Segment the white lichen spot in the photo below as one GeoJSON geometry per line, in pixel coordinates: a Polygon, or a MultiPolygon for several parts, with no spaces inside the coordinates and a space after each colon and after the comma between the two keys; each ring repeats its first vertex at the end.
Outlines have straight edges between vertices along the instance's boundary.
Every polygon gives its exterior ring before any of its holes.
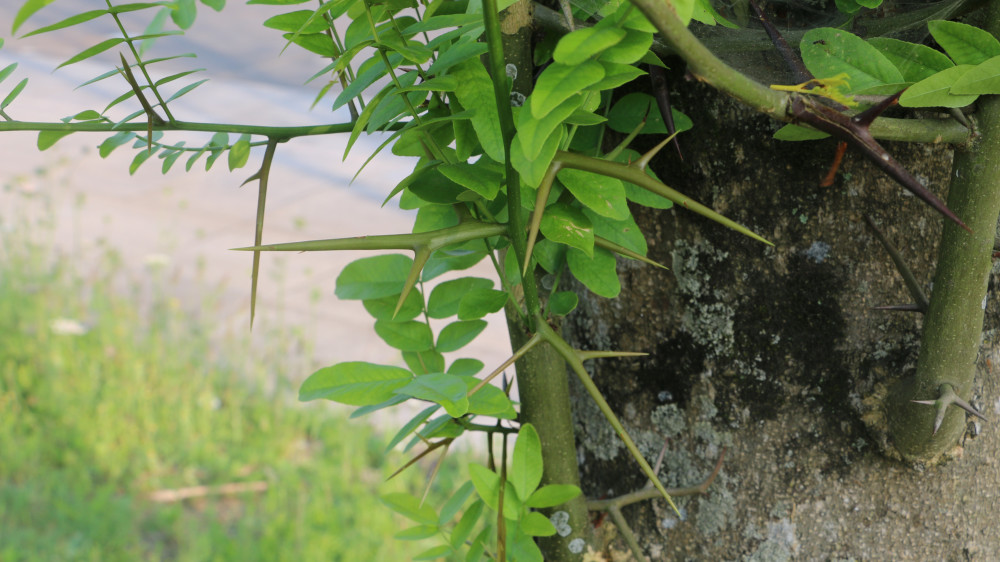
{"type": "Polygon", "coordinates": [[[553,513],[550,517],[550,521],[559,535],[564,537],[569,535],[573,531],[569,524],[570,517],[568,512],[560,510],[553,513]]]}
{"type": "Polygon", "coordinates": [[[576,554],[582,553],[586,545],[584,539],[580,538],[576,538],[568,543],[568,548],[571,553],[576,554]]]}
{"type": "Polygon", "coordinates": [[[512,107],[522,107],[527,97],[524,94],[514,91],[512,91],[510,95],[510,102],[512,107]]]}
{"type": "Polygon", "coordinates": [[[507,77],[511,78],[513,80],[517,78],[518,72],[516,65],[508,63],[505,68],[505,72],[507,77]]]}
{"type": "Polygon", "coordinates": [[[805,252],[806,257],[815,263],[822,263],[828,256],[831,248],[829,244],[821,241],[814,241],[811,245],[805,252]]]}

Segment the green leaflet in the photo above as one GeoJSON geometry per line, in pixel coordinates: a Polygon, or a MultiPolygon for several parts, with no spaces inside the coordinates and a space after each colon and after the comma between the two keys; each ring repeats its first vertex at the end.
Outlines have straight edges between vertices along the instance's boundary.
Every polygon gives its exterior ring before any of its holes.
{"type": "Polygon", "coordinates": [[[546,208],[540,223],[540,232],[548,239],[577,249],[589,256],[594,254],[594,234],[591,222],[580,210],[562,203],[556,203],[546,208]]]}
{"type": "Polygon", "coordinates": [[[603,62],[616,63],[626,65],[632,65],[641,59],[649,50],[653,41],[653,35],[652,33],[629,29],[624,37],[616,44],[600,53],[599,60],[603,62]]]}
{"type": "Polygon", "coordinates": [[[447,371],[448,373],[462,376],[471,376],[480,372],[485,366],[483,362],[477,359],[469,358],[461,358],[456,360],[448,367],[447,371]]]}
{"type": "Polygon", "coordinates": [[[957,65],[976,65],[996,56],[1000,56],[1000,42],[987,31],[970,25],[952,21],[936,20],[928,23],[928,28],[932,36],[957,65]]]}
{"type": "Polygon", "coordinates": [[[969,95],[996,94],[1000,93],[1000,55],[987,60],[971,69],[955,81],[950,90],[951,95],[969,95]]]}
{"type": "MultiPolygon", "coordinates": [[[[514,168],[520,173],[523,183],[532,187],[539,186],[561,143],[566,134],[565,127],[559,126],[549,135],[538,154],[534,158],[527,156],[523,148],[520,134],[515,135],[511,145],[511,158],[514,168]]],[[[526,112],[523,107],[521,112],[526,112]]]]}
{"type": "Polygon", "coordinates": [[[610,27],[587,27],[572,32],[562,37],[556,46],[552,56],[556,63],[573,66],[580,64],[588,59],[597,55],[621,42],[627,35],[626,31],[618,28],[610,27]]]}
{"type": "Polygon", "coordinates": [[[514,486],[522,502],[526,501],[537,488],[541,481],[543,469],[542,462],[541,445],[538,433],[532,425],[529,423],[522,425],[515,443],[508,479],[514,486]]]}
{"type": "Polygon", "coordinates": [[[398,312],[393,318],[393,314],[399,299],[400,294],[396,294],[378,298],[363,300],[363,304],[367,312],[377,320],[392,321],[402,322],[414,319],[423,311],[423,297],[418,289],[415,288],[411,290],[398,312]]]}
{"type": "Polygon", "coordinates": [[[430,525],[435,525],[437,522],[437,515],[435,511],[431,506],[424,503],[421,499],[405,493],[391,493],[381,497],[381,500],[387,507],[409,519],[421,524],[430,525]]]}
{"type": "Polygon", "coordinates": [[[387,400],[393,396],[396,389],[406,385],[414,376],[406,369],[363,362],[345,362],[318,370],[307,378],[299,389],[299,401],[308,401],[323,398],[346,404],[361,406],[378,404],[387,400]]]}
{"type": "Polygon", "coordinates": [[[624,185],[620,180],[601,175],[573,169],[564,169],[559,171],[557,177],[579,202],[599,215],[615,220],[624,220],[632,216],[627,204],[624,185]]]}
{"type": "MultiPolygon", "coordinates": [[[[513,409],[513,404],[501,388],[488,384],[481,388],[469,398],[469,413],[485,415],[502,419],[516,419],[518,413],[513,409]]],[[[462,376],[467,386],[467,392],[472,390],[481,380],[471,376],[462,376]]]]}
{"type": "Polygon", "coordinates": [[[243,134],[233,146],[229,150],[228,162],[229,170],[231,171],[245,166],[249,158],[250,152],[250,134],[243,134]]]}
{"type": "Polygon", "coordinates": [[[487,327],[487,322],[482,320],[469,320],[465,321],[459,320],[448,325],[440,331],[435,348],[440,352],[445,353],[455,351],[463,347],[469,343],[487,327]]]}
{"type": "Polygon", "coordinates": [[[786,124],[773,134],[774,138],[778,140],[789,141],[815,140],[829,137],[829,134],[807,127],[791,124],[786,124]]]}
{"type": "Polygon", "coordinates": [[[895,65],[902,75],[905,82],[918,82],[938,72],[954,66],[953,62],[944,54],[927,46],[885,37],[875,37],[867,41],[875,47],[895,65]]]}
{"type": "Polygon", "coordinates": [[[399,350],[417,352],[432,349],[433,345],[433,335],[430,328],[426,323],[415,321],[398,322],[379,320],[375,324],[375,330],[379,337],[392,347],[399,350]]]}
{"type": "Polygon", "coordinates": [[[337,277],[335,293],[338,298],[345,300],[353,300],[372,299],[400,294],[413,261],[410,257],[398,254],[390,254],[359,259],[347,265],[337,277]]]}
{"type": "Polygon", "coordinates": [[[595,294],[607,298],[615,298],[620,293],[621,287],[616,268],[616,260],[612,253],[602,248],[594,248],[593,258],[571,247],[567,253],[567,262],[571,271],[576,278],[595,294]]]}
{"type": "Polygon", "coordinates": [[[502,168],[490,159],[485,157],[479,159],[476,163],[470,164],[463,162],[442,165],[438,168],[441,174],[457,184],[477,193],[487,200],[493,200],[499,192],[503,179],[502,168]]]}
{"type": "Polygon", "coordinates": [[[281,31],[292,32],[303,34],[321,33],[328,29],[328,25],[324,19],[320,17],[313,17],[314,10],[299,10],[271,17],[263,22],[263,26],[281,31]]]}
{"type": "Polygon", "coordinates": [[[517,134],[524,157],[530,160],[538,158],[545,148],[548,140],[562,123],[580,107],[584,100],[584,95],[573,95],[565,100],[558,106],[541,118],[534,117],[531,112],[522,107],[518,109],[516,117],[517,129],[517,134]]]}
{"type": "Polygon", "coordinates": [[[474,290],[488,290],[493,288],[494,282],[488,279],[475,277],[465,277],[458,279],[441,283],[432,290],[427,305],[427,313],[430,318],[442,319],[457,315],[459,311],[461,301],[466,294],[474,290]]]}
{"type": "Polygon", "coordinates": [[[459,305],[458,316],[459,320],[473,320],[481,318],[491,313],[499,311],[506,304],[508,297],[507,292],[491,289],[474,289],[463,296],[459,305]]]}
{"type": "MultiPolygon", "coordinates": [[[[556,316],[566,316],[575,309],[579,301],[577,294],[571,291],[560,291],[551,294],[548,303],[549,311],[556,316]]],[[[539,247],[536,246],[536,253],[539,247]]]]}
{"type": "Polygon", "coordinates": [[[443,372],[445,364],[445,360],[443,355],[435,350],[431,349],[420,351],[403,351],[402,356],[406,364],[414,374],[420,375],[443,372]]]}
{"type": "Polygon", "coordinates": [[[843,30],[832,28],[818,28],[806,32],[800,44],[802,59],[809,71],[817,78],[831,78],[845,72],[849,78],[849,92],[860,91],[885,84],[894,84],[904,82],[903,76],[893,63],[876,48],[859,37],[843,30]]]}
{"type": "Polygon", "coordinates": [[[469,411],[469,401],[466,396],[467,386],[462,378],[454,375],[442,373],[433,373],[416,377],[406,385],[396,389],[395,393],[406,395],[421,400],[425,400],[439,404],[443,407],[451,417],[461,417],[469,411]]]}
{"type": "MultiPolygon", "coordinates": [[[[468,466],[469,474],[478,495],[494,513],[498,511],[499,501],[500,476],[481,464],[472,463],[468,466]]],[[[505,490],[503,504],[504,518],[510,520],[516,520],[520,513],[521,504],[511,483],[508,479],[505,483],[505,490]]]]}
{"type": "Polygon", "coordinates": [[[499,116],[493,92],[493,87],[491,79],[480,61],[474,58],[452,67],[450,74],[456,78],[458,83],[455,93],[463,107],[474,110],[471,121],[485,153],[494,161],[501,162],[505,161],[505,151],[499,123],[499,116]]]}
{"type": "Polygon", "coordinates": [[[582,493],[578,487],[573,485],[565,485],[551,484],[538,489],[529,497],[526,503],[529,507],[536,508],[542,508],[553,507],[564,503],[578,496],[582,493]]]}
{"type": "Polygon", "coordinates": [[[549,519],[539,512],[528,512],[519,522],[519,527],[527,536],[551,536],[556,534],[556,529],[549,519]]]}
{"type": "MultiPolygon", "coordinates": [[[[669,134],[654,98],[648,94],[638,92],[634,92],[624,96],[615,103],[608,115],[608,124],[613,130],[627,134],[633,131],[645,118],[645,124],[639,134],[669,134]]],[[[681,132],[689,130],[694,126],[690,118],[672,107],[671,109],[676,132],[681,132]]]]}
{"type": "Polygon", "coordinates": [[[975,95],[954,95],[950,93],[952,86],[966,73],[975,67],[969,65],[958,65],[958,66],[939,72],[909,87],[899,98],[899,104],[905,107],[963,107],[972,103],[979,96],[975,95]]]}
{"type": "Polygon", "coordinates": [[[539,120],[562,104],[565,100],[601,80],[605,74],[604,67],[597,61],[589,60],[579,65],[568,65],[553,63],[543,71],[525,105],[529,107],[533,116],[539,120]]]}

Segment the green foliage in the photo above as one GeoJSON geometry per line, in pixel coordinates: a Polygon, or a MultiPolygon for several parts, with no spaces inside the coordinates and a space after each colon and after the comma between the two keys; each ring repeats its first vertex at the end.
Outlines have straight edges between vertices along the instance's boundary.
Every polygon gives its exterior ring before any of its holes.
{"type": "MultiPolygon", "coordinates": [[[[102,158],[129,142],[137,151],[129,168],[132,173],[156,154],[165,173],[184,155],[187,171],[204,155],[206,170],[224,156],[231,171],[249,164],[255,146],[267,145],[260,168],[246,181],[257,180],[259,196],[254,246],[239,249],[253,252],[252,312],[261,251],[411,251],[412,255],[383,253],[353,261],[337,276],[335,292],[340,299],[360,301],[373,319],[374,331],[392,351],[381,365],[349,360],[317,370],[299,388],[302,401],[324,399],[358,407],[354,416],[420,402],[420,407],[389,440],[389,447],[421,448],[410,463],[441,450],[443,457],[454,440],[469,434],[518,435],[508,464],[504,447],[499,466],[469,465],[468,478],[443,505],[430,504],[413,494],[390,494],[382,502],[413,524],[395,534],[400,541],[431,540],[434,544],[413,558],[495,556],[503,547],[511,560],[541,560],[542,554],[531,538],[555,533],[552,523],[532,509],[557,507],[580,495],[572,483],[538,487],[544,471],[541,440],[531,420],[521,419],[508,384],[488,384],[503,368],[477,379],[483,363],[453,355],[484,332],[488,315],[503,310],[554,349],[586,381],[580,356],[548,327],[554,317],[570,315],[579,304],[579,295],[558,285],[569,275],[597,296],[615,299],[622,290],[617,268],[619,258],[649,263],[646,241],[632,215],[634,206],[691,210],[760,241],[760,236],[676,191],[649,169],[648,163],[667,142],[642,155],[628,147],[637,135],[672,135],[696,126],[684,113],[647,94],[614,92],[645,75],[642,65],[660,62],[649,54],[657,28],[628,2],[576,3],[576,13],[593,21],[535,53],[540,71],[528,97],[512,91],[501,57],[495,2],[334,0],[313,5],[301,0],[250,0],[277,9],[262,25],[281,34],[287,45],[319,56],[314,77],[329,81],[316,98],[334,109],[349,108],[354,120],[325,127],[208,126],[180,121],[169,105],[204,82],[186,82],[197,69],[156,77],[157,63],[188,55],[146,60],[144,50],[151,41],[183,32],[196,22],[196,0],[175,0],[158,3],[110,5],[34,30],[31,34],[51,33],[102,18],[114,18],[119,33],[68,58],[63,67],[120,46],[131,58],[87,83],[122,78],[127,87],[101,111],[90,110],[63,119],[64,127],[41,130],[37,145],[44,150],[83,124],[101,127],[113,134],[98,147],[102,158]],[[415,158],[413,172],[390,192],[402,208],[418,210],[412,232],[264,245],[261,241],[270,165],[278,144],[294,137],[322,133],[347,133],[345,158],[363,136],[390,132],[357,173],[388,146],[395,155],[415,158]],[[129,34],[117,14],[147,11],[151,22],[141,34],[129,34]],[[499,283],[458,273],[486,260],[494,267],[499,283]],[[163,141],[165,132],[194,130],[212,134],[208,141],[163,141]],[[549,295],[535,287],[536,265],[557,280],[549,295]],[[609,129],[628,136],[609,152],[603,141],[609,129]],[[133,113],[120,117],[123,104],[133,104],[133,113]],[[168,18],[178,29],[165,31],[168,18]]],[[[801,42],[802,59],[818,80],[780,89],[804,96],[818,95],[853,104],[849,96],[901,94],[904,107],[962,107],[981,95],[1000,94],[1000,42],[977,27],[933,20],[928,29],[943,50],[886,38],[866,40],[839,28],[808,30],[801,42]]],[[[706,0],[670,0],[669,7],[684,26],[692,20],[732,27],[706,0]]],[[[802,140],[826,135],[792,124],[781,129],[779,139],[802,140]]],[[[880,0],[837,0],[838,9],[850,14],[879,6],[880,0]]],[[[48,1],[28,0],[13,23],[15,30],[48,1]]],[[[648,476],[657,478],[622,428],[619,433],[648,476]]],[[[1,116],[27,85],[25,78],[0,103],[1,116]]],[[[593,396],[617,430],[622,427],[590,381],[593,396]]],[[[224,0],[201,0],[204,6],[222,10],[224,0]]],[[[0,70],[0,82],[15,73],[16,64],[0,70]]],[[[506,69],[529,76],[533,68],[506,69]]]]}

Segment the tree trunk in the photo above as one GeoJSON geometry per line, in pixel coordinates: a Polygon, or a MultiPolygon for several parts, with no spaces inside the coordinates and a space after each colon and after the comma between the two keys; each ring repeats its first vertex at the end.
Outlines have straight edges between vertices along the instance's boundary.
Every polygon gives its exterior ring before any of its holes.
{"type": "MultiPolygon", "coordinates": [[[[684,516],[679,520],[661,499],[625,507],[624,514],[652,560],[829,560],[834,559],[991,560],[1000,552],[999,518],[1000,444],[995,430],[970,419],[966,435],[942,465],[914,468],[889,458],[883,401],[891,384],[915,368],[922,320],[917,313],[872,310],[874,306],[911,303],[903,281],[864,218],[869,215],[901,252],[928,292],[943,219],[858,155],[849,151],[832,187],[819,186],[833,159],[836,142],[781,143],[770,138],[777,125],[698,84],[674,82],[673,102],[692,117],[696,128],[680,137],[685,160],[665,150],[656,173],[669,185],[745,225],[776,243],[772,249],[678,208],[666,212],[635,208],[636,219],[650,243],[649,257],[670,267],[669,273],[629,260],[618,261],[624,290],[616,300],[600,299],[581,288],[581,309],[567,319],[564,330],[571,343],[580,348],[646,351],[652,355],[634,360],[604,360],[590,365],[597,383],[651,463],[667,441],[667,453],[659,475],[667,486],[689,486],[703,481],[725,449],[724,468],[706,495],[677,499],[684,516]]],[[[577,383],[573,395],[584,491],[590,497],[612,497],[643,487],[645,480],[601,415],[577,383]]],[[[971,402],[990,418],[1000,415],[996,375],[998,307],[992,296],[987,303],[983,345],[971,402]]],[[[886,148],[942,198],[948,184],[953,150],[945,146],[889,144],[886,148]]],[[[625,551],[608,518],[603,524],[612,550],[625,551]]]]}

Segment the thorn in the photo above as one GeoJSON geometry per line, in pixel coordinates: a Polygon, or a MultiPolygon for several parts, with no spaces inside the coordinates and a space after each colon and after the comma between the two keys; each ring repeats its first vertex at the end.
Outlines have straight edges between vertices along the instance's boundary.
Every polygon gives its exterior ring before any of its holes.
{"type": "Polygon", "coordinates": [[[835,180],[836,174],[840,167],[843,158],[846,152],[847,145],[846,141],[839,141],[837,145],[834,159],[827,174],[821,182],[819,187],[828,187],[832,186],[835,180]]]}
{"type": "Polygon", "coordinates": [[[675,132],[648,151],[633,163],[629,165],[635,167],[641,170],[644,170],[653,157],[676,137],[677,133],[675,132]]]}
{"type": "Polygon", "coordinates": [[[905,304],[903,305],[889,305],[873,307],[872,310],[900,311],[909,312],[916,312],[923,313],[926,311],[916,304],[905,304]]]}
{"type": "Polygon", "coordinates": [[[946,383],[939,387],[940,397],[935,400],[912,400],[910,401],[917,404],[934,406],[937,410],[932,435],[936,435],[942,424],[947,411],[948,406],[955,405],[969,413],[985,421],[989,421],[986,417],[955,393],[954,388],[951,384],[946,383]]]}

